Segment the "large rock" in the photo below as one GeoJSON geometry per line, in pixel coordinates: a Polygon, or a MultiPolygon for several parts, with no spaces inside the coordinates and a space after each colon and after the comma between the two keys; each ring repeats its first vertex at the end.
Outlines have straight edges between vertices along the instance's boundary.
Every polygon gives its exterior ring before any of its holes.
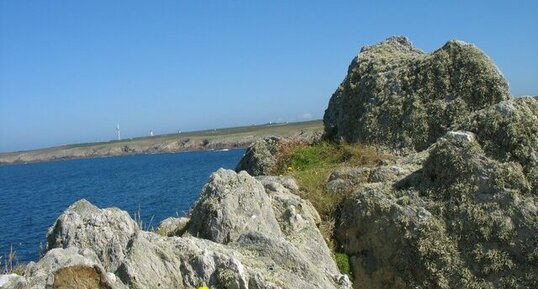
{"type": "Polygon", "coordinates": [[[475,133],[479,142],[488,156],[497,160],[507,162],[517,162],[523,167],[526,174],[534,189],[536,194],[538,194],[538,99],[527,97],[522,98],[513,98],[499,103],[474,113],[457,125],[459,129],[464,129],[475,133]]]}
{"type": "Polygon", "coordinates": [[[47,238],[47,249],[75,247],[82,248],[88,248],[94,251],[98,256],[106,270],[111,272],[115,271],[122,261],[126,254],[126,248],[133,235],[139,230],[138,225],[131,218],[127,212],[115,208],[105,209],[100,209],[83,199],[72,205],[59,217],[55,223],[49,230],[47,238]]]}
{"type": "Polygon", "coordinates": [[[27,287],[26,284],[26,279],[23,277],[16,274],[3,274],[5,275],[0,275],[0,288],[7,289],[23,289],[27,287]]]}
{"type": "Polygon", "coordinates": [[[239,173],[229,170],[220,169],[212,174],[208,182],[202,190],[202,194],[193,209],[188,231],[193,236],[202,238],[225,244],[237,240],[242,233],[248,231],[257,231],[261,233],[277,237],[281,236],[280,228],[271,208],[271,202],[262,184],[257,181],[244,171],[239,173]]]}
{"type": "Polygon", "coordinates": [[[351,256],[352,270],[356,278],[355,288],[535,288],[538,284],[538,197],[529,180],[529,175],[520,163],[511,161],[500,161],[490,156],[479,143],[480,137],[471,132],[457,131],[448,133],[425,151],[400,160],[395,163],[409,172],[405,175],[389,178],[382,182],[366,183],[356,187],[356,193],[343,203],[336,226],[336,235],[343,251],[351,256]],[[416,160],[422,160],[423,164],[416,167],[416,160]]]}
{"type": "Polygon", "coordinates": [[[237,173],[243,170],[254,176],[263,175],[269,175],[276,166],[278,149],[278,145],[281,140],[281,137],[267,137],[257,141],[246,149],[245,154],[240,161],[236,168],[237,173]]]}
{"type": "Polygon", "coordinates": [[[25,274],[26,278],[26,288],[36,289],[49,288],[56,288],[105,289],[128,288],[118,280],[114,274],[107,273],[94,251],[87,249],[82,250],[76,247],[70,247],[66,249],[58,248],[49,250],[43,258],[37,263],[33,263],[28,264],[25,274]]]}
{"type": "Polygon", "coordinates": [[[376,45],[363,47],[358,57],[353,60],[349,67],[347,76],[332,96],[324,116],[325,136],[331,139],[341,141],[380,144],[395,148],[425,149],[439,137],[445,134],[454,123],[474,112],[509,98],[507,83],[497,68],[485,54],[473,45],[459,41],[449,41],[441,48],[429,54],[417,49],[404,37],[392,37],[376,45]]]}
{"type": "Polygon", "coordinates": [[[252,176],[270,175],[283,168],[277,167],[279,159],[278,158],[289,150],[297,146],[318,143],[322,138],[322,133],[319,131],[301,131],[298,133],[285,138],[277,137],[268,137],[258,140],[248,147],[244,155],[238,164],[235,170],[239,172],[243,170],[248,172],[252,176]]]}

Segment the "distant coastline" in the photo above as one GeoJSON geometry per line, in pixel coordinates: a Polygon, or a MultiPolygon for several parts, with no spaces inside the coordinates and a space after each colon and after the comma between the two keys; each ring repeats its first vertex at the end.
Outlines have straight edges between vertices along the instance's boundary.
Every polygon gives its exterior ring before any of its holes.
{"type": "Polygon", "coordinates": [[[284,137],[303,132],[321,131],[323,127],[322,120],[314,120],[305,122],[268,124],[242,127],[198,131],[137,138],[106,142],[65,145],[61,146],[27,151],[0,153],[0,165],[65,160],[126,155],[190,151],[232,149],[245,148],[260,138],[268,136],[280,136],[284,137]]]}

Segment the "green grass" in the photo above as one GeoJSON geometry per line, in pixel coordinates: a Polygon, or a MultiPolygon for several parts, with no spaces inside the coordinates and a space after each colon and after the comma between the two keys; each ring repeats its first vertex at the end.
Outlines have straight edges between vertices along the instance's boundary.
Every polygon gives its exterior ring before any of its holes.
{"type": "Polygon", "coordinates": [[[276,170],[275,174],[292,176],[297,180],[298,184],[301,189],[298,194],[303,198],[309,200],[317,210],[322,220],[320,230],[324,237],[329,247],[334,250],[335,244],[333,236],[335,213],[339,205],[347,196],[342,194],[331,194],[326,191],[326,185],[328,177],[333,170],[339,167],[372,166],[379,164],[380,161],[390,157],[381,153],[373,147],[359,144],[337,144],[329,142],[320,142],[322,143],[308,146],[304,145],[286,144],[280,148],[276,170]]]}
{"type": "Polygon", "coordinates": [[[383,154],[373,147],[359,144],[339,144],[328,142],[322,142],[318,144],[308,146],[304,145],[284,144],[280,148],[276,170],[276,174],[293,176],[297,181],[300,188],[299,195],[303,198],[309,200],[320,214],[321,219],[320,230],[327,244],[333,253],[336,262],[341,272],[352,278],[349,257],[345,254],[336,252],[337,247],[334,237],[335,214],[338,207],[341,203],[348,196],[344,194],[332,194],[326,191],[326,185],[328,177],[333,170],[340,167],[376,166],[384,159],[389,159],[389,155],[383,154]]]}
{"type": "Polygon", "coordinates": [[[350,259],[348,255],[344,253],[335,253],[334,255],[336,263],[341,273],[347,275],[351,278],[352,278],[352,274],[350,262],[350,259]]]}
{"type": "Polygon", "coordinates": [[[373,166],[378,164],[383,159],[389,158],[372,147],[358,144],[338,144],[327,142],[321,142],[321,143],[309,146],[299,146],[282,149],[277,166],[277,174],[294,176],[301,188],[301,197],[309,199],[317,209],[321,216],[332,218],[334,211],[344,196],[326,193],[325,187],[330,172],[339,167],[373,166]]]}

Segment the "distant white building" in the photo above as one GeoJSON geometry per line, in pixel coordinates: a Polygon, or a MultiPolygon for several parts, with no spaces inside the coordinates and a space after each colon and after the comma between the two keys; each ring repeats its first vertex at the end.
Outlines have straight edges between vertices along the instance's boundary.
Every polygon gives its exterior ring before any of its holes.
{"type": "Polygon", "coordinates": [[[150,130],[150,135],[151,137],[154,136],[153,130],[150,130]]]}
{"type": "Polygon", "coordinates": [[[116,129],[117,137],[118,142],[120,139],[121,141],[121,137],[120,126],[118,122],[116,129]]]}

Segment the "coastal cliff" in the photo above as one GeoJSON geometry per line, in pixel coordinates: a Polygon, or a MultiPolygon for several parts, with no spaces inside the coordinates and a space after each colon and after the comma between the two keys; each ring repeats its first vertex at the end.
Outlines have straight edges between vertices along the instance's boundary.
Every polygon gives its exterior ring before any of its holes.
{"type": "Polygon", "coordinates": [[[118,209],[99,209],[83,199],[70,206],[49,229],[46,255],[38,262],[28,264],[23,276],[13,274],[0,277],[3,288],[207,288],[410,288],[538,288],[538,99],[529,97],[515,98],[508,94],[508,84],[492,61],[474,45],[459,41],[450,41],[432,53],[425,53],[413,47],[408,39],[398,36],[364,48],[351,64],[347,76],[331,98],[324,119],[324,137],[269,137],[258,140],[249,147],[235,172],[222,169],[212,174],[188,217],[166,219],[155,232],[144,231],[124,212],[118,209]]]}
{"type": "Polygon", "coordinates": [[[156,136],[98,143],[68,145],[37,150],[6,153],[0,153],[0,164],[26,163],[61,160],[130,155],[137,154],[146,154],[191,151],[233,149],[246,148],[260,138],[271,136],[288,137],[295,135],[315,133],[324,129],[320,120],[294,123],[279,123],[233,128],[220,129],[156,136]]]}

